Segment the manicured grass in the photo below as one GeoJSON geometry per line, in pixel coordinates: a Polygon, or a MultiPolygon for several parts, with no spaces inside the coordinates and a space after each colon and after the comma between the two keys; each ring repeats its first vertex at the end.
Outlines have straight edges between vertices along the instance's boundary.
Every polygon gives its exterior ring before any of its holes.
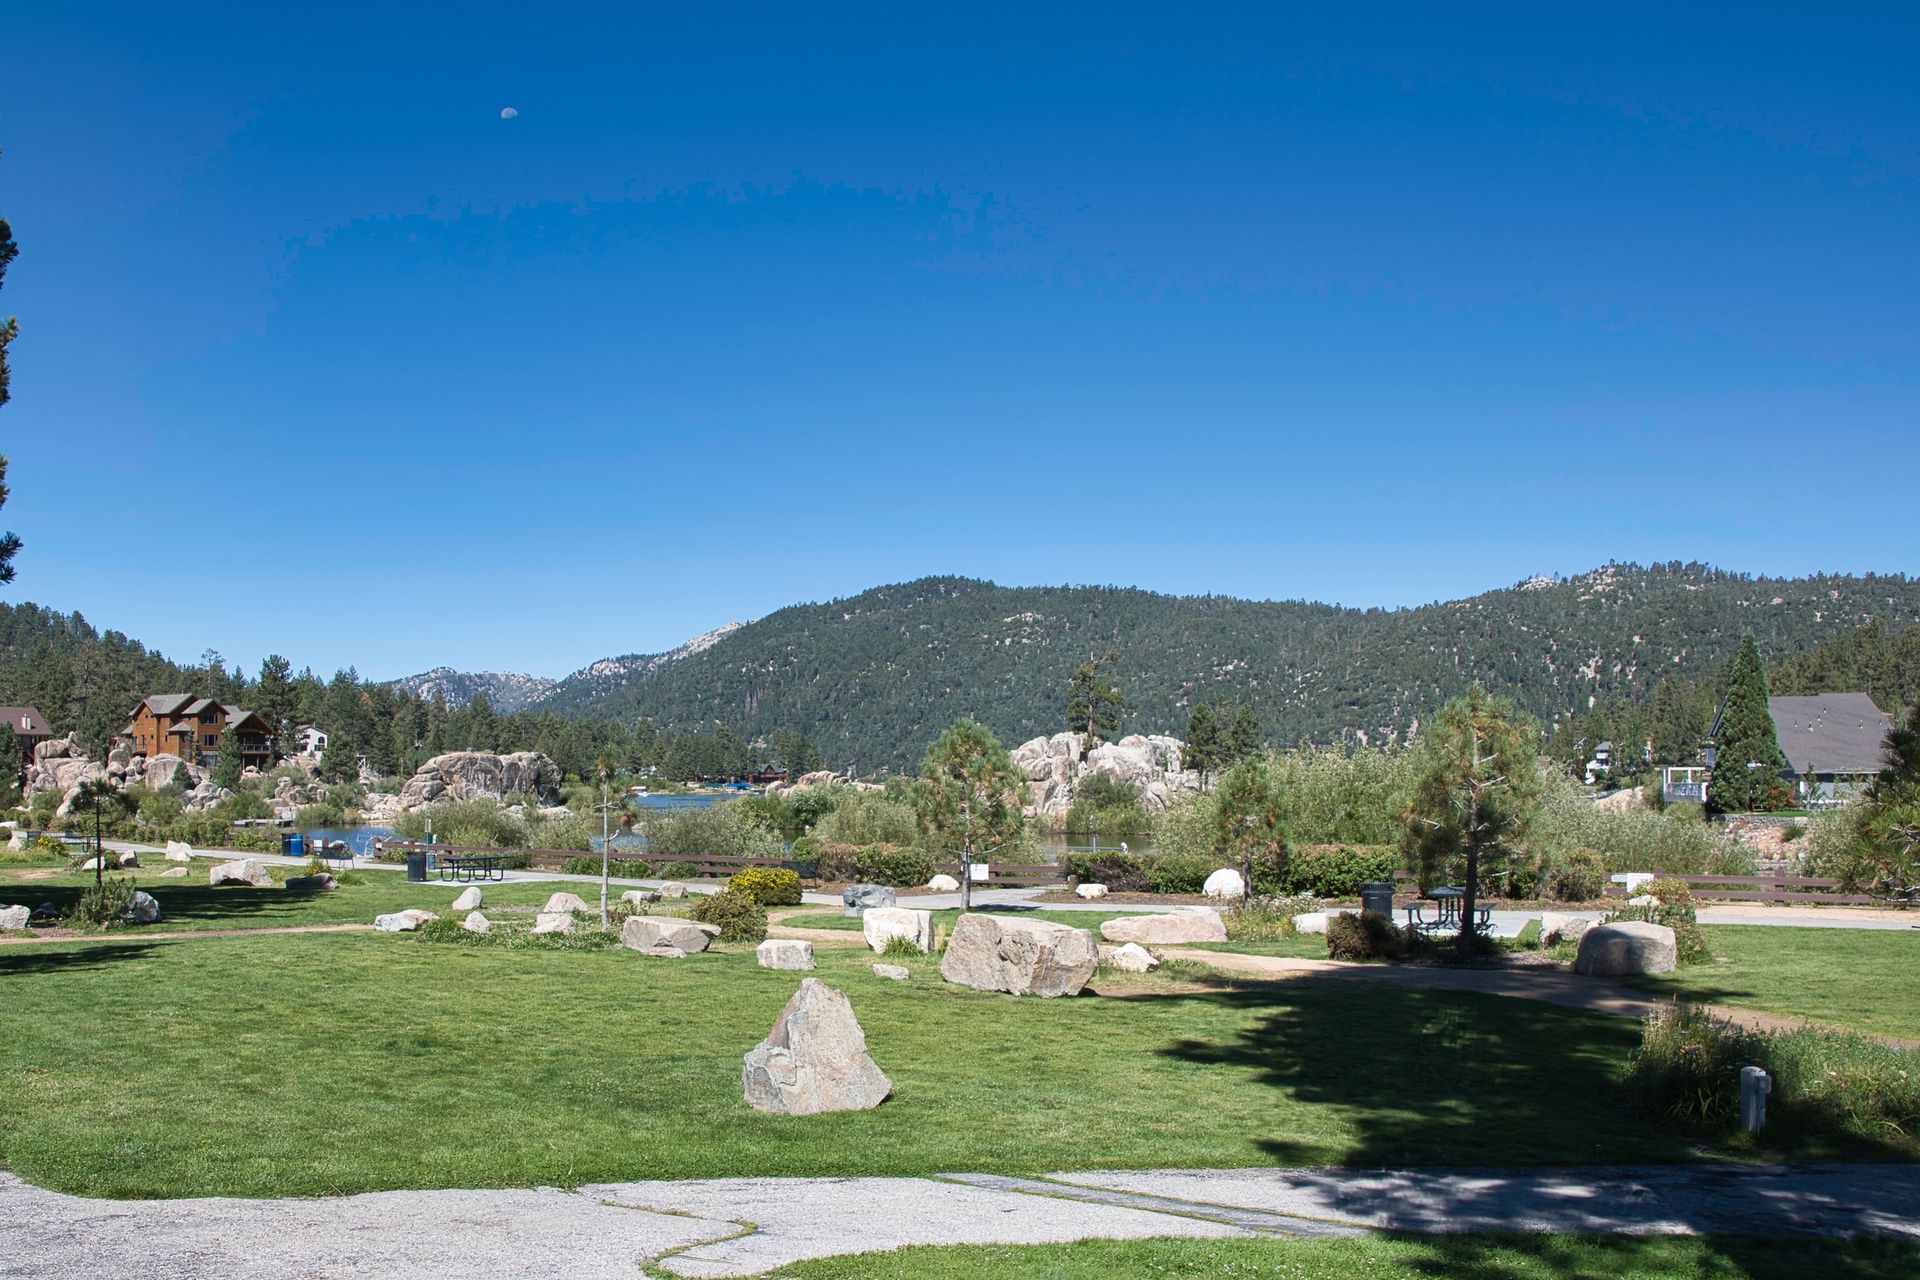
{"type": "MultiPolygon", "coordinates": [[[[353,881],[324,893],[293,893],[276,882],[272,887],[209,886],[206,876],[214,861],[195,860],[186,879],[159,879],[163,864],[107,874],[131,879],[160,903],[163,916],[151,931],[271,928],[305,925],[349,923],[371,924],[376,915],[416,907],[443,913],[467,885],[441,882],[410,883],[399,873],[363,870],[352,872],[353,881]]],[[[23,879],[20,869],[0,869],[0,903],[38,904],[51,901],[62,913],[93,881],[93,873],[62,874],[46,879],[23,879]]],[[[487,909],[499,906],[538,906],[557,890],[572,891],[591,903],[597,903],[598,885],[569,882],[513,882],[481,884],[487,909]]],[[[115,934],[137,939],[140,928],[114,930],[115,934]]],[[[299,875],[299,868],[271,868],[299,875]]]]}
{"type": "MultiPolygon", "coordinates": [[[[1623,1115],[1619,1084],[1638,1030],[1632,1023],[1523,1001],[1303,979],[1237,986],[1197,981],[1191,973],[1129,978],[1124,996],[1043,1000],[976,993],[939,982],[932,958],[910,961],[911,982],[875,979],[867,952],[819,950],[819,976],[849,994],[895,1096],[877,1111],[796,1119],[755,1114],[740,1098],[740,1056],[765,1035],[798,975],[757,969],[749,948],[662,962],[621,951],[546,951],[456,947],[405,935],[311,934],[145,941],[132,934],[109,942],[0,947],[7,1034],[0,1041],[0,1162],[31,1181],[75,1193],[130,1196],[323,1194],[398,1187],[509,1186],[734,1175],[921,1174],[965,1169],[1028,1173],[1091,1167],[1587,1163],[1687,1159],[1695,1154],[1676,1133],[1623,1115]]],[[[1787,1153],[1820,1157],[1852,1152],[1803,1143],[1787,1153]]]]}
{"type": "MultiPolygon", "coordinates": [[[[1097,931],[1102,922],[1119,917],[1142,914],[1137,911],[1096,912],[994,907],[977,908],[975,914],[998,914],[1016,918],[1046,921],[1097,931]]],[[[785,918],[782,923],[795,927],[860,931],[863,926],[859,918],[845,916],[837,909],[808,912],[785,918]]],[[[936,927],[949,933],[962,913],[959,909],[941,909],[930,912],[936,927]]]]}
{"type": "Polygon", "coordinates": [[[1920,968],[1920,930],[1901,931],[1797,928],[1774,926],[1715,926],[1705,928],[1712,953],[1730,963],[1687,966],[1670,975],[1644,977],[1634,980],[1645,988],[1691,1000],[1745,1007],[1882,1036],[1920,1042],[1920,998],[1912,983],[1920,968]]]}
{"type": "Polygon", "coordinates": [[[1231,941],[1226,943],[1192,944],[1196,949],[1240,954],[1273,956],[1291,958],[1328,959],[1328,954],[1325,934],[1295,934],[1286,938],[1268,941],[1231,941]]]}
{"type": "Polygon", "coordinates": [[[1026,1280],[1105,1280],[1123,1275],[1178,1278],[1257,1277],[1291,1280],[1600,1280],[1611,1277],[1633,1280],[1900,1280],[1920,1273],[1920,1246],[1892,1240],[1793,1240],[1713,1237],[1462,1236],[1391,1236],[1339,1239],[1243,1239],[1204,1241],[1170,1238],[1129,1241],[1091,1240],[1066,1245],[925,1247],[805,1262],[783,1268],[780,1274],[793,1280],[966,1280],[980,1276],[1026,1280]]]}

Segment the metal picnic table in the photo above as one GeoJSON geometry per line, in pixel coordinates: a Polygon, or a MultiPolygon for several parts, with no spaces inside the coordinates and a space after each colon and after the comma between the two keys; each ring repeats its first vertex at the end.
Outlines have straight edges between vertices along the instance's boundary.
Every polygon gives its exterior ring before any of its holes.
{"type": "MultiPolygon", "coordinates": [[[[1459,933],[1461,926],[1461,915],[1465,892],[1463,888],[1443,886],[1429,891],[1423,896],[1432,903],[1424,901],[1411,904],[1406,907],[1408,931],[1423,934],[1446,933],[1459,933]],[[1430,918],[1427,913],[1430,909],[1434,913],[1430,918]]],[[[1477,903],[1475,913],[1477,928],[1484,931],[1490,924],[1491,907],[1484,903],[1477,903]]]]}

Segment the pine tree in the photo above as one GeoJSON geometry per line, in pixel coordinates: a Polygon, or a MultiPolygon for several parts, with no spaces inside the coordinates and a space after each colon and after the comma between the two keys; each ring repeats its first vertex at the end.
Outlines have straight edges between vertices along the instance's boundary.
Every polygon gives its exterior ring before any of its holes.
{"type": "Polygon", "coordinates": [[[1240,760],[1261,754],[1264,746],[1263,736],[1259,720],[1250,707],[1243,706],[1235,708],[1227,733],[1227,752],[1230,759],[1240,760]]]}
{"type": "Polygon", "coordinates": [[[914,792],[920,826],[931,848],[942,851],[958,849],[963,858],[962,905],[965,910],[971,906],[970,863],[1019,837],[1024,825],[1023,808],[1028,798],[1027,780],[991,731],[967,718],[956,721],[926,752],[914,792]]]}
{"type": "Polygon", "coordinates": [[[1218,718],[1212,707],[1206,704],[1198,704],[1190,711],[1186,736],[1186,748],[1182,763],[1184,769],[1195,770],[1200,774],[1201,788],[1205,790],[1208,775],[1218,770],[1225,761],[1222,733],[1218,718]]]}
{"type": "Polygon", "coordinates": [[[1715,765],[1708,790],[1710,805],[1719,812],[1742,812],[1769,807],[1780,788],[1780,777],[1786,766],[1768,706],[1769,689],[1765,670],[1752,634],[1745,634],[1731,663],[1721,711],[1715,765]]]}
{"type": "Polygon", "coordinates": [[[1069,686],[1069,702],[1066,715],[1070,731],[1085,733],[1082,757],[1101,741],[1117,733],[1119,724],[1118,713],[1126,709],[1126,702],[1117,687],[1101,674],[1101,668],[1117,660],[1117,653],[1109,652],[1077,666],[1069,686]]]}

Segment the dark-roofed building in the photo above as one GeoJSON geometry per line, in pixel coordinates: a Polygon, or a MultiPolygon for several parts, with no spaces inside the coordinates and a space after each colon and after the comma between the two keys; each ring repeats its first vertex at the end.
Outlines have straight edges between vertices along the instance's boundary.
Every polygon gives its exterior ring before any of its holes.
{"type": "Polygon", "coordinates": [[[1787,767],[1786,779],[1794,784],[1802,800],[1814,804],[1842,801],[1870,782],[1886,764],[1886,738],[1893,725],[1866,693],[1829,693],[1806,696],[1777,696],[1769,698],[1769,710],[1787,767]]]}
{"type": "Polygon", "coordinates": [[[11,725],[21,754],[20,777],[24,781],[26,771],[32,761],[35,748],[53,735],[48,723],[35,707],[28,706],[0,706],[0,717],[11,725]]]}
{"type": "Polygon", "coordinates": [[[149,757],[166,754],[211,767],[223,749],[238,749],[245,763],[264,770],[271,767],[274,753],[273,730],[258,714],[188,694],[161,694],[143,699],[123,733],[131,742],[136,753],[149,757]]]}

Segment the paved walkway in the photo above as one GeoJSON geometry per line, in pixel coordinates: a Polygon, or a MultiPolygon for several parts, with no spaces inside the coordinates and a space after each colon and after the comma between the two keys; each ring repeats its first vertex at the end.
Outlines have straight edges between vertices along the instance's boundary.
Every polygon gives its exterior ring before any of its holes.
{"type": "Polygon", "coordinates": [[[65,1280],[183,1280],[211,1276],[261,1280],[343,1280],[404,1275],[422,1280],[468,1280],[553,1275],[582,1280],[632,1280],[643,1262],[688,1278],[756,1275],[802,1260],[917,1245],[1057,1243],[1089,1238],[1351,1235],[1374,1229],[1432,1233],[1490,1230],[1654,1234],[1877,1234],[1919,1240],[1920,1166],[1698,1167],[1392,1171],[1260,1169],[1057,1174],[1045,1179],[966,1174],[935,1178],[739,1179],[589,1185],[576,1190],[406,1191],[320,1199],[110,1201],[56,1195],[0,1173],[0,1277],[59,1277],[65,1280]]]}

